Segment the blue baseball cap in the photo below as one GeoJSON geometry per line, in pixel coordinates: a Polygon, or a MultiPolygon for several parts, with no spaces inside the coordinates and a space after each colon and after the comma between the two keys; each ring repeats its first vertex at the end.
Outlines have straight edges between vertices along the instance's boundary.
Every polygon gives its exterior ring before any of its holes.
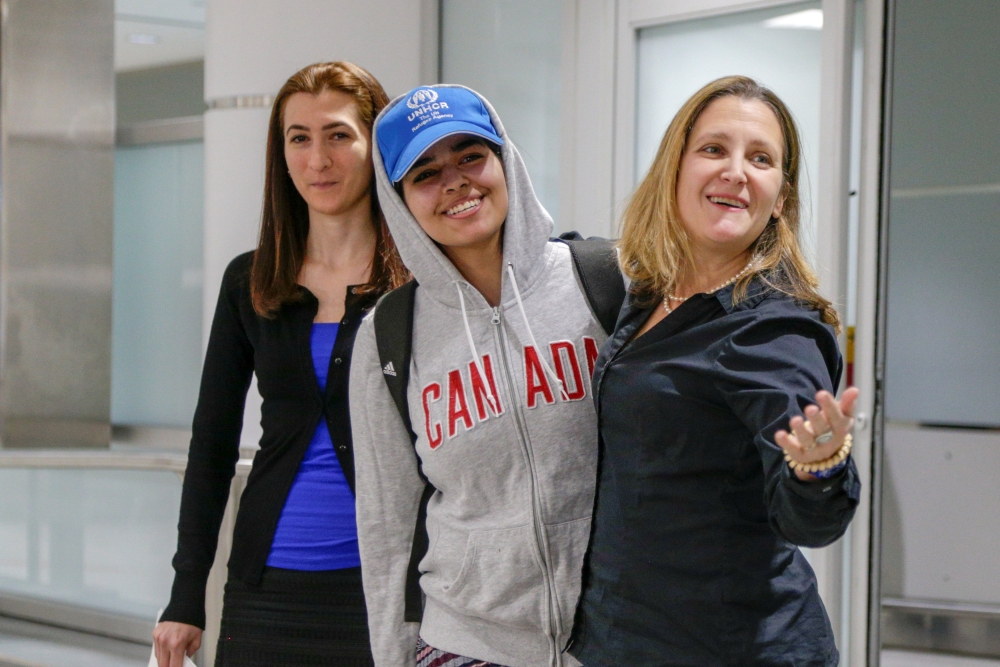
{"type": "Polygon", "coordinates": [[[428,147],[445,137],[457,134],[472,134],[498,145],[504,144],[492,123],[489,113],[481,99],[468,89],[457,87],[422,86],[413,89],[405,95],[403,100],[387,111],[379,121],[376,128],[376,135],[383,162],[392,183],[400,181],[413,164],[428,147]]]}

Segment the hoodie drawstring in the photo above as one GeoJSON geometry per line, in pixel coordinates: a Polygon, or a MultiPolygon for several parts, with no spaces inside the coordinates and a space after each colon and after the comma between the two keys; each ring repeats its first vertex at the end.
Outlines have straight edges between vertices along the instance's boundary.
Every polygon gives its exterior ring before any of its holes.
{"type": "Polygon", "coordinates": [[[476,349],[467,316],[466,307],[462,290],[459,282],[455,282],[459,297],[464,328],[468,344],[473,357],[475,366],[481,378],[487,394],[487,399],[494,414],[499,414],[499,404],[494,395],[490,381],[486,375],[479,355],[476,349]]]}
{"type": "Polygon", "coordinates": [[[552,381],[559,387],[561,397],[563,401],[568,401],[569,397],[563,382],[557,375],[545,360],[545,355],[537,343],[534,336],[524,309],[512,265],[508,262],[507,269],[518,307],[532,344],[537,353],[544,370],[552,381]]]}

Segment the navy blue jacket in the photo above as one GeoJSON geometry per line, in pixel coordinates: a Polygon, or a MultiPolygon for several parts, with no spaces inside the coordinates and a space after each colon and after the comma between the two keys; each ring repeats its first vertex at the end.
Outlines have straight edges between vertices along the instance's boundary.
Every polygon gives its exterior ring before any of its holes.
{"type": "Polygon", "coordinates": [[[587,667],[691,665],[700,667],[765,665],[834,666],[839,661],[831,627],[819,596],[814,573],[796,545],[820,547],[842,536],[858,504],[860,485],[854,462],[829,480],[802,483],[792,474],[772,436],[810,403],[819,389],[833,390],[840,380],[841,360],[834,331],[814,311],[757,281],[751,284],[749,296],[734,307],[731,286],[713,295],[695,295],[640,338],[626,344],[652,312],[626,302],[615,333],[603,347],[593,377],[601,440],[601,461],[592,538],[571,652],[587,667]]]}

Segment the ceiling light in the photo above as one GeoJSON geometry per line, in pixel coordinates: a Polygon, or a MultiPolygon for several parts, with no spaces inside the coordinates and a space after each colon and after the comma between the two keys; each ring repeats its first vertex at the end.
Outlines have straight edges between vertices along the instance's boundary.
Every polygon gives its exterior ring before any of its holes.
{"type": "Polygon", "coordinates": [[[821,9],[810,9],[769,19],[763,22],[764,27],[768,28],[789,29],[798,29],[821,30],[823,26],[823,13],[821,9]]]}
{"type": "Polygon", "coordinates": [[[145,33],[129,33],[127,39],[129,43],[143,45],[154,45],[160,43],[160,38],[156,35],[145,33]]]}

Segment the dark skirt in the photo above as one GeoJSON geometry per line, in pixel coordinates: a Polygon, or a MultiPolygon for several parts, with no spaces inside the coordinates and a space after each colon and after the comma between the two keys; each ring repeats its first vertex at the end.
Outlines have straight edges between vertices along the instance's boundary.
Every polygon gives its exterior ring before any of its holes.
{"type": "Polygon", "coordinates": [[[259,586],[251,586],[232,578],[225,586],[223,614],[215,667],[276,667],[335,665],[342,667],[371,667],[373,663],[370,646],[360,568],[315,572],[266,568],[259,586]]]}

